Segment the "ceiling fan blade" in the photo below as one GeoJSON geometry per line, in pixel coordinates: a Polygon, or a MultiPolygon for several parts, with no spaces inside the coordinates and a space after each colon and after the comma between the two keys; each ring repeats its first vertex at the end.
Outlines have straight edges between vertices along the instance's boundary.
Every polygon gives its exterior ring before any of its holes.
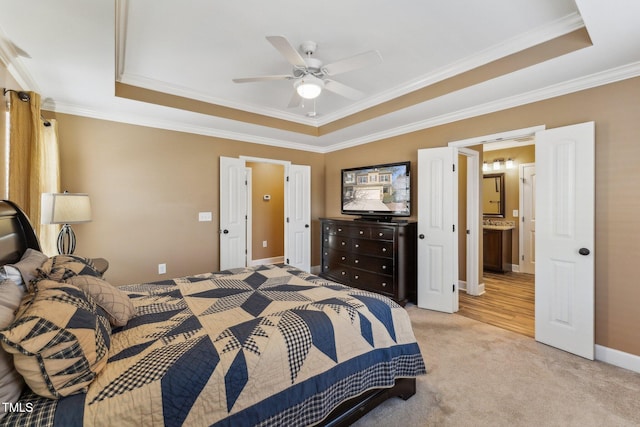
{"type": "Polygon", "coordinates": [[[302,102],[302,97],[300,97],[296,90],[294,90],[287,108],[294,108],[300,106],[302,102]]]}
{"type": "Polygon", "coordinates": [[[300,68],[306,68],[306,64],[303,57],[300,54],[291,44],[284,36],[267,36],[266,38],[293,66],[300,68]]]}
{"type": "Polygon", "coordinates": [[[372,50],[328,64],[322,67],[322,70],[325,74],[330,76],[374,65],[382,61],[382,55],[376,50],[372,50]]]}
{"type": "Polygon", "coordinates": [[[231,80],[236,83],[260,82],[264,81],[285,80],[289,80],[295,78],[290,75],[269,75],[267,76],[252,77],[242,78],[235,78],[231,80]]]}
{"type": "Polygon", "coordinates": [[[358,100],[364,97],[365,95],[364,93],[358,90],[352,88],[336,81],[332,80],[325,79],[325,84],[324,88],[327,90],[352,100],[358,100]]]}

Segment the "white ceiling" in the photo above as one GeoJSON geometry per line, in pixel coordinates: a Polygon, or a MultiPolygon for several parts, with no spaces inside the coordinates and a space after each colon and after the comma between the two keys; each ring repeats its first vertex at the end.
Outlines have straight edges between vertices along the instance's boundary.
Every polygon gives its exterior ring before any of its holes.
{"type": "Polygon", "coordinates": [[[475,0],[422,1],[363,0],[308,2],[288,0],[182,1],[156,0],[85,1],[79,0],[0,0],[0,58],[24,89],[39,91],[45,101],[42,108],[59,112],[153,126],[260,143],[325,152],[611,82],[640,75],[640,2],[636,0],[475,0]],[[594,45],[388,114],[319,137],[116,97],[114,93],[115,81],[310,126],[321,126],[482,65],[568,33],[585,26],[594,45]],[[325,64],[372,49],[378,50],[384,61],[372,67],[341,74],[334,79],[366,93],[365,99],[353,102],[325,90],[315,102],[307,101],[304,108],[286,108],[293,90],[291,81],[234,84],[231,78],[290,73],[292,67],[264,36],[285,35],[296,47],[308,39],[319,44],[316,54],[325,64]],[[306,116],[315,109],[316,117],[306,116]]]}

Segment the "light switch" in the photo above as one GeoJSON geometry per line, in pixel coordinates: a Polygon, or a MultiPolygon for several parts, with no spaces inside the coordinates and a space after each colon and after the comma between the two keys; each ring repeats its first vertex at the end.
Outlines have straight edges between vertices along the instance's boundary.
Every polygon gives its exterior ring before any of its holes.
{"type": "Polygon", "coordinates": [[[519,216],[519,211],[517,210],[513,210],[513,217],[516,218],[519,216]]]}
{"type": "Polygon", "coordinates": [[[203,222],[212,221],[212,212],[199,212],[199,216],[198,217],[200,222],[203,222]]]}

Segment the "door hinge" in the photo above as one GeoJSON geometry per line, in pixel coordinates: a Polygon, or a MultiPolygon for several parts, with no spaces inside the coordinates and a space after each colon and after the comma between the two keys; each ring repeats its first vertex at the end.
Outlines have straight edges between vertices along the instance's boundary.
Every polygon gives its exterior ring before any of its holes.
{"type": "Polygon", "coordinates": [[[286,182],[289,182],[289,176],[286,176],[286,182]]]}
{"type": "Polygon", "coordinates": [[[290,262],[288,258],[286,260],[286,264],[289,264],[290,262]]]}
{"type": "Polygon", "coordinates": [[[455,223],[452,227],[452,231],[455,232],[455,223]]]}
{"type": "Polygon", "coordinates": [[[452,292],[456,293],[455,292],[455,284],[453,284],[452,287],[452,292]]]}
{"type": "Polygon", "coordinates": [[[523,254],[521,258],[522,260],[523,262],[525,258],[523,254]]]}
{"type": "Polygon", "coordinates": [[[452,171],[455,172],[455,164],[452,164],[452,171]]]}
{"type": "Polygon", "coordinates": [[[289,217],[287,217],[286,220],[287,223],[291,222],[290,221],[289,217]]]}

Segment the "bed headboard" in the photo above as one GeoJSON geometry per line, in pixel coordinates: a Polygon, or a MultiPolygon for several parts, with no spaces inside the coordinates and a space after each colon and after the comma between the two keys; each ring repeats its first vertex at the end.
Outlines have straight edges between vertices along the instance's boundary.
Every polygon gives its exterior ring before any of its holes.
{"type": "Polygon", "coordinates": [[[13,202],[3,199],[0,203],[0,266],[2,265],[15,263],[20,260],[27,248],[41,250],[37,237],[29,220],[22,210],[13,202]]]}

